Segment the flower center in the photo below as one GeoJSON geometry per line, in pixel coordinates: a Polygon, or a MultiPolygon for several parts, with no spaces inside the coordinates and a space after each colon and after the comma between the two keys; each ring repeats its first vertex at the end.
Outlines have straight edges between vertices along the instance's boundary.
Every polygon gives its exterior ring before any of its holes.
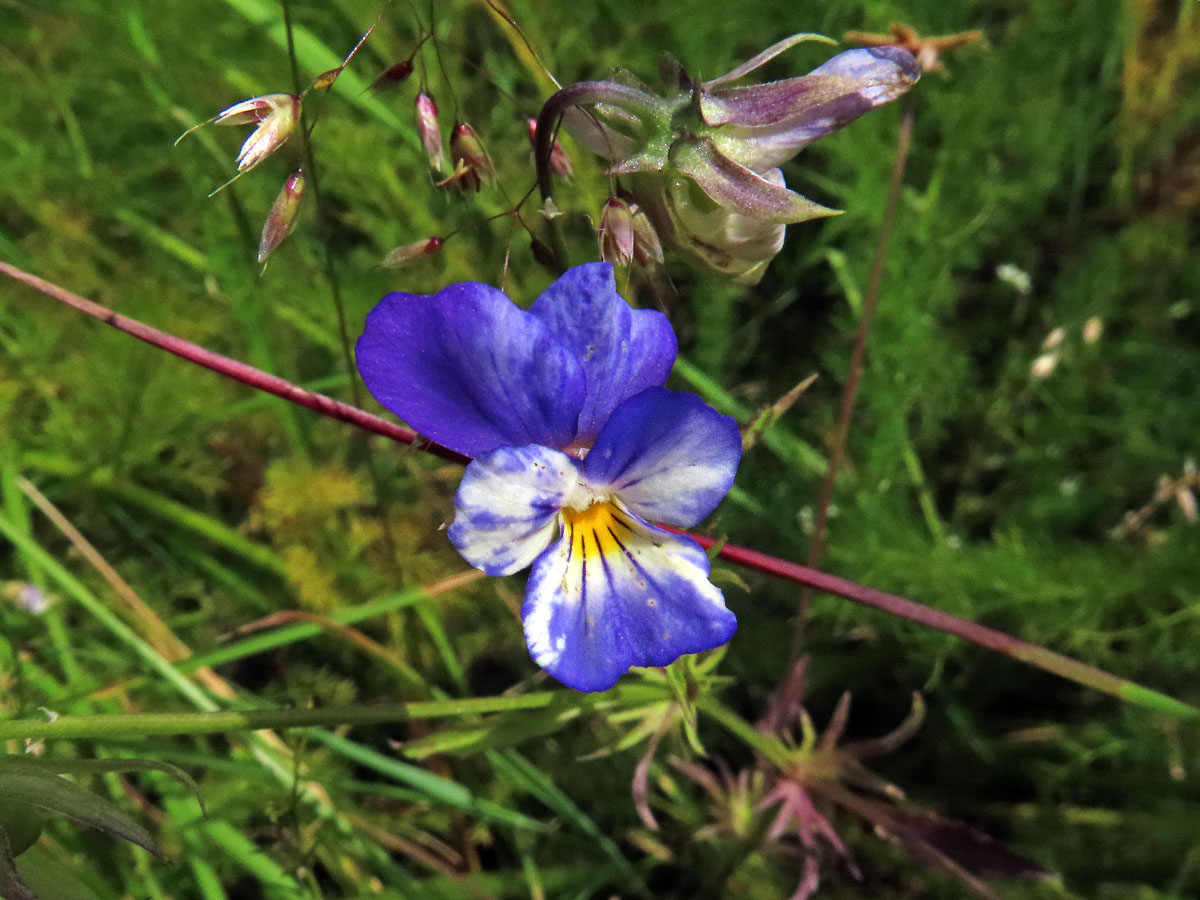
{"type": "Polygon", "coordinates": [[[578,559],[589,559],[597,556],[620,551],[631,529],[625,514],[610,499],[593,504],[582,510],[569,507],[562,509],[564,526],[571,543],[571,555],[578,559]]]}

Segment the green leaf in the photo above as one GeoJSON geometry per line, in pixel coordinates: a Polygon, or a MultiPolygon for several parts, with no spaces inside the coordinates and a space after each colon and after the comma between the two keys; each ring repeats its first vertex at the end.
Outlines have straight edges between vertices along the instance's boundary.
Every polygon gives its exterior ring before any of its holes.
{"type": "Polygon", "coordinates": [[[192,777],[182,768],[169,763],[136,758],[80,760],[67,760],[47,758],[0,757],[0,773],[3,773],[5,766],[9,759],[17,759],[22,764],[31,764],[51,774],[66,775],[121,773],[140,771],[157,771],[172,777],[190,790],[204,813],[204,804],[198,786],[192,777]]]}
{"type": "Polygon", "coordinates": [[[113,837],[133,843],[158,856],[164,855],[147,830],[120,808],[66,779],[49,773],[31,761],[9,756],[0,770],[0,807],[8,809],[12,807],[64,817],[96,829],[113,837]]]}
{"type": "Polygon", "coordinates": [[[5,844],[13,857],[19,856],[35,843],[42,833],[45,819],[34,811],[18,807],[0,808],[0,844],[5,844]]]}
{"type": "Polygon", "coordinates": [[[79,876],[78,863],[61,852],[37,845],[21,858],[19,865],[19,876],[29,893],[24,896],[1,894],[7,900],[94,900],[101,900],[93,888],[79,876]]]}

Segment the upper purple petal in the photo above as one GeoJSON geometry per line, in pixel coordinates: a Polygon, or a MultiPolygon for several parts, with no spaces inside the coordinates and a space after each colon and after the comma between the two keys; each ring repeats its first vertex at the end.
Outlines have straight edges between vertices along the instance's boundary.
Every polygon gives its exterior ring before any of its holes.
{"type": "Polygon", "coordinates": [[[498,289],[479,283],[452,284],[431,297],[396,292],[385,296],[370,313],[356,347],[357,364],[368,389],[379,402],[430,439],[473,457],[500,446],[534,444],[564,448],[574,440],[585,393],[584,371],[572,352],[554,336],[544,321],[518,308],[498,289]]]}
{"type": "Polygon", "coordinates": [[[717,412],[694,394],[651,387],[625,402],[615,412],[581,465],[587,482],[593,490],[606,489],[642,518],[690,528],[710,513],[732,487],[743,445],[736,421],[717,412]]]}
{"type": "Polygon", "coordinates": [[[579,416],[577,442],[591,441],[598,435],[616,407],[623,401],[646,388],[664,385],[678,352],[676,338],[667,317],[658,311],[632,309],[617,292],[613,268],[609,263],[592,263],[574,267],[549,286],[531,307],[530,312],[546,323],[557,340],[570,349],[580,363],[586,376],[587,393],[579,416]]]}

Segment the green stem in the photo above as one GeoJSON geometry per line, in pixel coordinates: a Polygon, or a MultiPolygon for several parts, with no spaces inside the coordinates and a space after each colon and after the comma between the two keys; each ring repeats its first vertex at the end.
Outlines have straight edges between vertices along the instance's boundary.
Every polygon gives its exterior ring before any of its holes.
{"type": "Polygon", "coordinates": [[[450,718],[476,714],[545,709],[556,705],[577,708],[582,696],[570,692],[555,691],[514,696],[309,708],[284,708],[175,713],[62,716],[53,722],[42,719],[21,719],[0,721],[0,741],[16,739],[90,739],[209,734],[244,731],[382,724],[421,719],[450,718]]]}

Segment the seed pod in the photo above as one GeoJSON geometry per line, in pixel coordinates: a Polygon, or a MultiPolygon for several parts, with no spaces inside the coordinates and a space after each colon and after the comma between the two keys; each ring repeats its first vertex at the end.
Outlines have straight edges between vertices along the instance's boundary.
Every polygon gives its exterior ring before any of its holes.
{"type": "Polygon", "coordinates": [[[494,168],[478,134],[469,124],[460,121],[455,124],[451,132],[450,151],[456,170],[463,165],[475,174],[479,182],[487,182],[495,176],[494,168]]]}
{"type": "Polygon", "coordinates": [[[444,242],[443,238],[435,236],[395,248],[384,257],[381,264],[388,268],[402,268],[423,257],[435,255],[440,252],[444,242]]]}
{"type": "Polygon", "coordinates": [[[244,172],[254,167],[284,144],[292,134],[299,119],[301,104],[299,98],[292,95],[276,95],[287,98],[278,103],[265,117],[242,145],[236,161],[239,172],[244,172]]]}
{"type": "Polygon", "coordinates": [[[601,259],[615,265],[628,265],[633,257],[635,244],[634,217],[629,204],[619,197],[611,196],[607,201],[602,211],[598,236],[601,259]]]}
{"type": "Polygon", "coordinates": [[[445,159],[436,103],[430,95],[422,91],[415,100],[417,132],[429,158],[431,167],[439,171],[443,171],[445,159]]]}
{"type": "Polygon", "coordinates": [[[378,75],[369,86],[370,90],[378,92],[393,88],[403,83],[412,74],[414,67],[411,58],[394,63],[378,75]]]}
{"type": "Polygon", "coordinates": [[[256,261],[261,265],[288,236],[294,228],[297,216],[305,192],[306,181],[302,171],[298,170],[288,177],[273,204],[264,223],[256,261]]]}
{"type": "Polygon", "coordinates": [[[638,204],[629,204],[632,213],[633,243],[633,256],[638,263],[644,266],[660,264],[664,261],[664,254],[662,244],[654,225],[643,209],[638,204]]]}

